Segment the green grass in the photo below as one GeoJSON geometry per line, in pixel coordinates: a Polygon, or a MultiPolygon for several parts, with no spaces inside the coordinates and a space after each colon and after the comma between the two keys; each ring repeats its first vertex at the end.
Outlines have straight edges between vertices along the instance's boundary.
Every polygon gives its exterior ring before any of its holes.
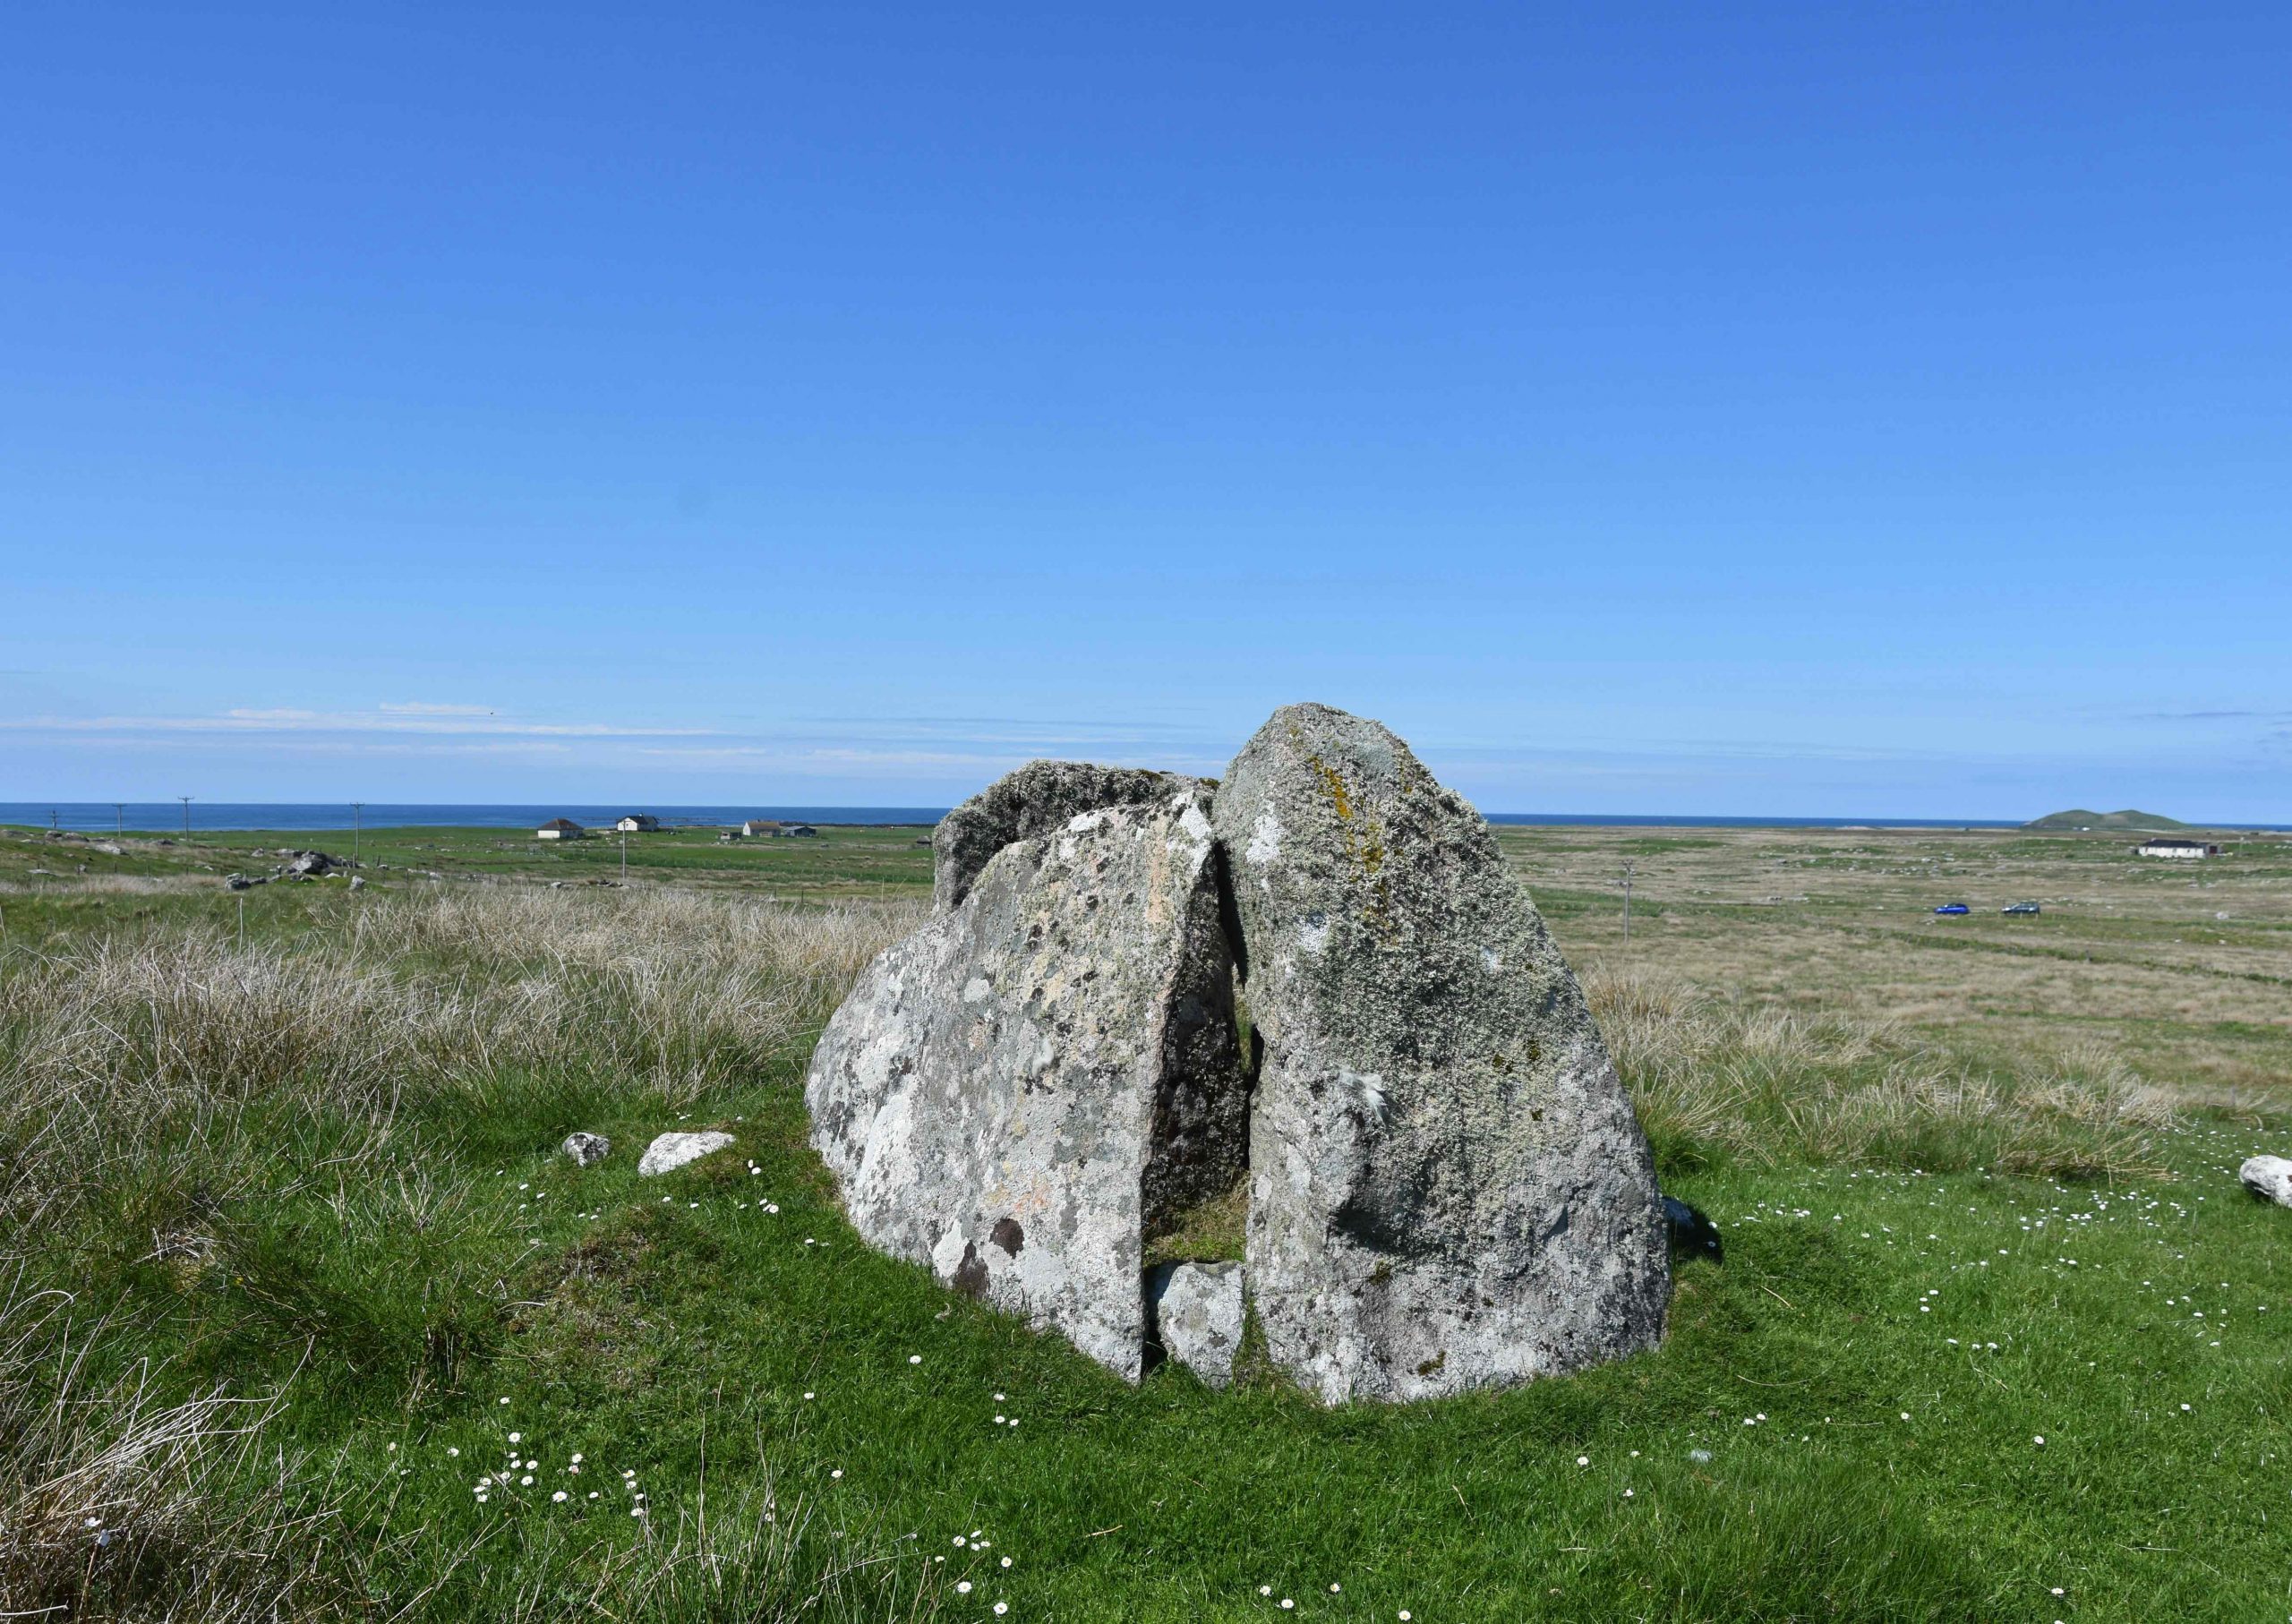
{"type": "Polygon", "coordinates": [[[1645,1011],[1619,1047],[1723,1076],[1758,1062],[1764,1115],[1707,1134],[1649,1111],[1667,1185],[1721,1224],[1726,1259],[1683,1263],[1663,1347],[1574,1379],[1409,1407],[1326,1410],[1262,1378],[1219,1394],[1168,1366],[1132,1389],[1073,1351],[860,1246],[805,1142],[800,1068],[857,939],[786,936],[799,918],[733,895],[306,886],[252,892],[246,953],[219,895],[10,896],[12,941],[0,958],[1,1201],[0,1469],[0,1611],[76,1603],[74,1616],[488,1619],[981,1619],[1236,1620],[2242,1620],[2292,1611],[2282,1476],[2292,1384],[2292,1216],[2245,1200],[2232,1168],[2286,1124],[2185,1117],[2142,1141],[2162,1180],[2061,1182],[2000,1174],[1982,1139],[1878,1135],[1845,1161],[1814,1161],[1791,1116],[1862,1074],[1864,1050],[1817,1030],[1663,1038],[1693,1012],[1645,1011]],[[145,1358],[158,1360],[147,1408],[211,1394],[278,1398],[259,1432],[96,1472],[145,1358]],[[634,1177],[635,1157],[656,1132],[715,1125],[735,1148],[659,1181],[634,1177]],[[610,1133],[613,1157],[585,1171],[553,1153],[573,1126],[610,1133]],[[473,1484],[509,1458],[511,1432],[521,1466],[480,1504],[473,1484]]]}

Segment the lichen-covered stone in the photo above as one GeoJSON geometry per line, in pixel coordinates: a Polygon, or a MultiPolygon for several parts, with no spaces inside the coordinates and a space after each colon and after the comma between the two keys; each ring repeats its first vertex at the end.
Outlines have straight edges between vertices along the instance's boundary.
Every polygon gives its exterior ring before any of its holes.
{"type": "Polygon", "coordinates": [[[1244,1152],[1245,1104],[1236,1050],[1231,958],[1224,937],[1206,791],[1187,783],[1154,802],[1082,811],[1049,833],[1004,843],[960,902],[876,960],[825,1030],[807,1080],[813,1141],[839,1182],[854,1227],[876,1248],[931,1267],[942,1280],[1068,1337],[1080,1349],[1130,1380],[1140,1376],[1147,1331],[1142,1274],[1145,1237],[1239,1174],[1244,1152]]]}
{"type": "Polygon", "coordinates": [[[1148,1279],[1148,1296],[1155,1338],[1167,1357],[1188,1369],[1208,1385],[1222,1389],[1230,1383],[1244,1333],[1244,1312],[1242,1264],[1181,1262],[1158,1267],[1148,1279]]]}
{"type": "Polygon", "coordinates": [[[1040,837],[1067,825],[1076,816],[1108,807],[1156,802],[1197,785],[1198,781],[1176,774],[1074,762],[1039,760],[1010,774],[950,812],[934,830],[934,904],[942,912],[961,902],[994,854],[1015,841],[1040,837]]]}
{"type": "Polygon", "coordinates": [[[602,1161],[611,1153],[611,1141],[606,1136],[585,1131],[576,1131],[567,1137],[561,1146],[562,1151],[578,1166],[588,1167],[602,1161]]]}
{"type": "Polygon", "coordinates": [[[1476,812],[1435,782],[1402,741],[1379,724],[1317,705],[1279,710],[1239,755],[1216,794],[1213,820],[1230,864],[1252,1022],[1264,1047],[1253,1108],[1246,1278],[1270,1360],[1326,1401],[1419,1398],[1567,1372],[1653,1346],[1661,1338],[1669,1289],[1667,1233],[1647,1146],[1578,986],[1476,812]]]}

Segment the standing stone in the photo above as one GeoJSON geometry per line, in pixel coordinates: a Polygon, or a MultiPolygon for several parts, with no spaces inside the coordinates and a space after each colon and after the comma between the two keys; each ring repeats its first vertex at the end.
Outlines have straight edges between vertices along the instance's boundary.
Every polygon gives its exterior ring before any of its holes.
{"type": "Polygon", "coordinates": [[[961,902],[995,853],[1015,841],[1042,837],[1082,814],[1108,807],[1161,801],[1178,791],[1194,787],[1198,781],[1176,774],[1083,763],[1038,760],[1009,774],[950,812],[933,831],[935,909],[944,912],[961,902]]]}
{"type": "Polygon", "coordinates": [[[2246,1159],[2239,1167],[2240,1181],[2254,1195],[2286,1207],[2292,1207],[2292,1160],[2271,1155],[2259,1155],[2246,1159]]]}
{"type": "Polygon", "coordinates": [[[877,1249],[930,1266],[941,1280],[1065,1336],[1085,1353],[1132,1380],[1140,1376],[1147,1332],[1142,1271],[1145,1240],[1241,1175],[1246,1116],[1232,1012],[1232,962],[1222,929],[1207,791],[1185,783],[1152,804],[1101,808],[1074,815],[1051,833],[1013,840],[990,857],[960,902],[876,959],[825,1029],[806,1081],[813,1142],[838,1180],[854,1227],[877,1249]]]}
{"type": "Polygon", "coordinates": [[[1238,756],[1215,795],[1214,823],[1231,865],[1251,1020],[1264,1046],[1252,1113],[1247,1281],[1270,1360],[1326,1401],[1421,1398],[1577,1370],[1657,1344],[1668,1295],[1667,1229],[1645,1139],[1577,984],[1475,810],[1434,781],[1403,742],[1378,723],[1311,704],[1279,710],[1238,756]]]}
{"type": "Polygon", "coordinates": [[[1149,1295],[1155,1338],[1167,1357],[1185,1367],[1210,1387],[1221,1389],[1230,1384],[1245,1324],[1242,1264],[1180,1262],[1159,1267],[1149,1280],[1149,1295]]]}

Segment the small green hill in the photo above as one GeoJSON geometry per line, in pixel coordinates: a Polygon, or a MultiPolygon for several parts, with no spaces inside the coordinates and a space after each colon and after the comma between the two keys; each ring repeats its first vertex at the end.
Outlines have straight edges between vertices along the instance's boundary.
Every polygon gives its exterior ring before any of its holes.
{"type": "Polygon", "coordinates": [[[2115,830],[2178,830],[2192,826],[2171,818],[2131,808],[2101,814],[2083,809],[2069,809],[2043,816],[2023,825],[2023,829],[2037,831],[2115,830]]]}

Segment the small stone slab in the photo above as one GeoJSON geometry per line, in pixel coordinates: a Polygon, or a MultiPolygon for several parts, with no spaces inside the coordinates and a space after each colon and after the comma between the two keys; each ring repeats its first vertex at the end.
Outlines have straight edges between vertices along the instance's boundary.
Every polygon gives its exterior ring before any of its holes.
{"type": "Polygon", "coordinates": [[[1065,825],[1075,816],[1108,807],[1167,801],[1170,796],[1195,786],[1199,781],[1167,772],[1040,759],[1013,772],[951,811],[933,831],[935,909],[944,911],[960,904],[995,853],[1018,840],[1039,838],[1065,825]]]}
{"type": "Polygon", "coordinates": [[[661,1134],[651,1142],[642,1157],[637,1169],[639,1176],[654,1176],[678,1168],[735,1143],[733,1134],[717,1131],[672,1132],[661,1134]]]}
{"type": "Polygon", "coordinates": [[[602,1161],[611,1153],[611,1141],[605,1136],[583,1131],[577,1131],[567,1137],[561,1147],[562,1152],[580,1167],[588,1167],[602,1161]]]}
{"type": "Polygon", "coordinates": [[[1159,1267],[1149,1278],[1148,1295],[1156,1339],[1167,1357],[1188,1369],[1211,1388],[1223,1389],[1231,1381],[1244,1329],[1244,1267],[1237,1263],[1179,1262],[1159,1267]]]}
{"type": "Polygon", "coordinates": [[[1308,704],[1279,710],[1244,748],[1215,794],[1214,825],[1227,855],[1244,944],[1246,1000],[1263,1052],[1253,1107],[1247,1285],[1271,1361],[1325,1401],[1423,1398],[1569,1372],[1657,1345],[1669,1296],[1668,1235],[1647,1144],[1578,986],[1476,811],[1434,780],[1400,739],[1378,723],[1308,704]]]}
{"type": "Polygon", "coordinates": [[[1066,1336],[1079,1349],[1131,1380],[1141,1375],[1146,1339],[1143,1240],[1160,1223],[1236,1179],[1243,1161],[1245,1106],[1233,1021],[1231,960],[1222,929],[1206,792],[1190,784],[1152,804],[1104,808],[1074,815],[1051,833],[1004,844],[959,902],[876,960],[825,1028],[805,1087],[814,1144],[838,1181],[853,1226],[877,1250],[929,1266],[942,1281],[1066,1336]]]}
{"type": "Polygon", "coordinates": [[[2292,1209],[2292,1159],[2269,1155],[2260,1155],[2246,1159],[2239,1167],[2240,1183],[2254,1195],[2292,1209]]]}

